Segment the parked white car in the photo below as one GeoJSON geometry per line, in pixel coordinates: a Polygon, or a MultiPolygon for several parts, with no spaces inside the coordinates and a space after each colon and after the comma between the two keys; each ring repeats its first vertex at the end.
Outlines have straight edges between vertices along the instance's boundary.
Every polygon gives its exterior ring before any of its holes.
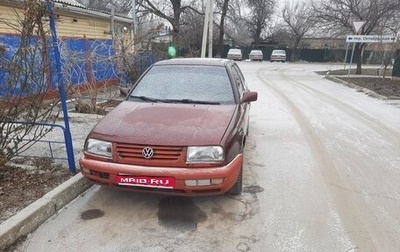
{"type": "Polygon", "coordinates": [[[232,49],[229,49],[227,56],[227,58],[233,60],[237,60],[241,61],[242,59],[242,54],[241,49],[234,48],[230,48],[232,49]]]}
{"type": "Polygon", "coordinates": [[[249,60],[252,61],[263,61],[263,52],[260,50],[251,50],[250,54],[249,55],[249,60]]]}
{"type": "Polygon", "coordinates": [[[285,62],[286,60],[286,54],[285,50],[273,50],[271,55],[270,58],[270,62],[277,61],[285,62]]]}

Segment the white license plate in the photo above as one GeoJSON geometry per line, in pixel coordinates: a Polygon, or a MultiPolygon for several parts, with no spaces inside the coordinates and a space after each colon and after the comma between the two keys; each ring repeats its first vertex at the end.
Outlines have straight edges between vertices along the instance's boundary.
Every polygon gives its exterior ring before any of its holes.
{"type": "Polygon", "coordinates": [[[175,179],[172,177],[154,177],[132,176],[119,176],[118,174],[117,178],[117,182],[119,185],[132,186],[152,187],[157,188],[174,188],[175,186],[175,179]]]}

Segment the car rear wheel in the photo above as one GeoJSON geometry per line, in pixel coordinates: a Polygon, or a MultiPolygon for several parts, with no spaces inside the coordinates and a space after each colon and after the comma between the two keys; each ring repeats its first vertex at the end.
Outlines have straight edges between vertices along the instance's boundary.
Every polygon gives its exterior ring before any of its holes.
{"type": "Polygon", "coordinates": [[[240,195],[242,192],[243,185],[242,182],[242,172],[243,168],[241,168],[240,173],[236,182],[230,190],[229,189],[229,194],[234,195],[240,195]]]}

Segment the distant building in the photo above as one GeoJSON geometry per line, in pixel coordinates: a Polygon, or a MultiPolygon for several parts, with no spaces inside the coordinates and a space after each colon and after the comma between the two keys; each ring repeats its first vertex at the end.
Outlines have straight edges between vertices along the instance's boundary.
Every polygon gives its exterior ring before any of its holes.
{"type": "Polygon", "coordinates": [[[328,37],[304,37],[301,41],[299,45],[300,50],[301,49],[346,49],[346,38],[344,37],[338,37],[334,38],[328,37]]]}

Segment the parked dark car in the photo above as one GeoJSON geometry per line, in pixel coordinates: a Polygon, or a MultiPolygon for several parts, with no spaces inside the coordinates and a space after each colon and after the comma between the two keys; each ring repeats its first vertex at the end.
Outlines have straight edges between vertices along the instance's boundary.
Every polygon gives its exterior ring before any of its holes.
{"type": "Polygon", "coordinates": [[[240,194],[242,190],[243,151],[248,133],[250,102],[257,100],[257,93],[249,91],[244,78],[238,66],[234,61],[225,59],[176,59],[161,61],[150,67],[132,87],[126,99],[100,121],[88,135],[84,148],[84,155],[80,160],[81,173],[88,179],[99,184],[140,191],[148,191],[178,195],[199,195],[232,193],[230,194],[240,194]]]}

